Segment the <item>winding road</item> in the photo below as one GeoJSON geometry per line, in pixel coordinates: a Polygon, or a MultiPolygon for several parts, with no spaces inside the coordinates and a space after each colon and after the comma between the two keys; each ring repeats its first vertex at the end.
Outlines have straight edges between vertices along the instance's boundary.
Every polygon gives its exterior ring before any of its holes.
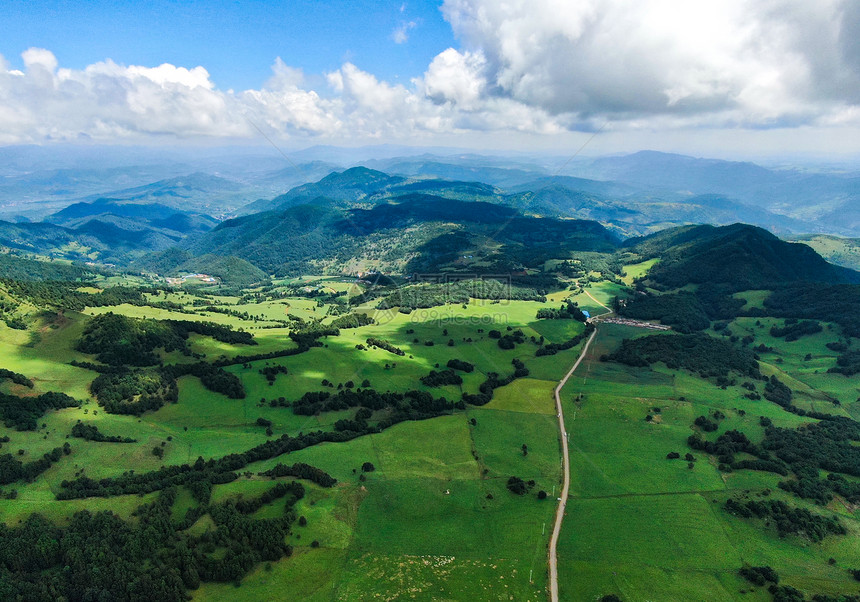
{"type": "MultiPolygon", "coordinates": [[[[564,421],[564,417],[560,393],[565,384],[579,366],[586,355],[591,344],[597,334],[597,329],[595,329],[585,344],[577,360],[555,389],[554,393],[560,430],[562,449],[563,484],[548,551],[550,602],[558,602],[559,598],[558,591],[557,544],[568,500],[570,481],[569,453],[568,448],[568,437],[564,421]]],[[[595,317],[605,316],[614,312],[592,296],[587,290],[583,289],[586,295],[597,304],[605,308],[607,312],[595,317]]]]}

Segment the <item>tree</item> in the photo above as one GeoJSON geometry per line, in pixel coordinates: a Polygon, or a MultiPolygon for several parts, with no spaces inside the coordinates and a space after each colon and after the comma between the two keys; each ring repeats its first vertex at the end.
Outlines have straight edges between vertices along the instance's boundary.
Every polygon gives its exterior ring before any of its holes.
{"type": "Polygon", "coordinates": [[[364,462],[361,467],[363,473],[371,472],[375,471],[375,466],[370,462],[364,462]]]}

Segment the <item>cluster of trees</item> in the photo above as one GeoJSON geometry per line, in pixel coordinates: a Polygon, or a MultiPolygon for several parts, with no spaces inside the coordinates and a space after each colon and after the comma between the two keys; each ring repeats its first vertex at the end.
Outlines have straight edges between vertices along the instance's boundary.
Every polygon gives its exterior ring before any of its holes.
{"type": "Polygon", "coordinates": [[[71,446],[66,442],[63,446],[54,448],[50,452],[46,453],[39,459],[32,462],[24,463],[18,460],[11,454],[6,454],[0,455],[0,486],[21,480],[29,482],[52,466],[52,464],[60,460],[62,457],[71,453],[71,446]]]}
{"type": "Polygon", "coordinates": [[[140,415],[148,411],[155,411],[167,403],[175,403],[178,399],[178,386],[175,379],[170,377],[162,370],[125,370],[121,371],[101,373],[90,385],[90,391],[106,411],[113,414],[140,415]]]}
{"type": "Polygon", "coordinates": [[[210,322],[200,321],[172,320],[165,320],[183,339],[187,339],[190,333],[194,333],[210,337],[220,342],[231,344],[250,345],[248,346],[257,345],[251,333],[240,330],[233,330],[231,327],[210,322]]]}
{"type": "Polygon", "coordinates": [[[795,318],[786,319],[782,327],[776,326],[771,327],[770,332],[771,336],[778,338],[785,338],[786,342],[792,342],[797,340],[803,336],[810,335],[822,332],[823,328],[819,321],[809,320],[799,321],[795,318]]]}
{"type": "Polygon", "coordinates": [[[187,341],[189,334],[193,332],[214,338],[219,341],[234,344],[257,345],[250,333],[235,331],[228,327],[207,322],[139,319],[109,312],[92,318],[88,324],[77,346],[77,350],[95,355],[98,360],[106,364],[118,366],[150,366],[158,364],[160,360],[153,350],[161,348],[168,352],[178,350],[188,354],[187,341]]]}
{"type": "Polygon", "coordinates": [[[535,289],[511,285],[509,281],[490,278],[469,279],[450,282],[412,285],[400,288],[383,298],[378,305],[378,309],[390,309],[396,307],[416,309],[427,308],[449,304],[459,304],[468,303],[470,298],[490,300],[527,300],[545,302],[547,298],[535,289]]]}
{"type": "Polygon", "coordinates": [[[337,483],[336,479],[324,471],[320,469],[305,463],[299,462],[291,465],[277,464],[272,469],[260,473],[261,476],[266,476],[272,478],[278,478],[290,476],[311,481],[322,487],[328,488],[332,487],[337,483]]]}
{"type": "Polygon", "coordinates": [[[367,421],[373,416],[373,411],[365,407],[360,407],[356,413],[354,419],[341,419],[336,421],[334,425],[334,430],[339,432],[350,431],[348,432],[364,433],[372,430],[367,421]]]}
{"type": "Polygon", "coordinates": [[[265,376],[268,382],[273,383],[275,382],[278,374],[286,374],[289,372],[285,366],[280,365],[268,366],[268,365],[258,370],[260,374],[265,376]]]}
{"type": "Polygon", "coordinates": [[[541,346],[535,353],[536,356],[554,355],[561,351],[570,349],[576,346],[591,335],[595,328],[593,324],[587,322],[584,332],[562,343],[551,343],[541,346]]]}
{"type": "Polygon", "coordinates": [[[540,308],[535,316],[539,319],[573,319],[584,323],[587,319],[585,315],[575,302],[567,300],[558,309],[552,308],[540,308]]]}
{"type": "Polygon", "coordinates": [[[189,375],[197,377],[208,390],[222,394],[232,399],[243,399],[246,395],[242,381],[235,375],[226,371],[222,368],[205,362],[169,365],[154,369],[143,369],[133,370],[123,369],[104,371],[90,384],[90,390],[98,400],[100,405],[110,414],[140,415],[148,411],[154,411],[169,403],[177,403],[179,393],[177,379],[189,375]]]}
{"type": "Polygon", "coordinates": [[[772,454],[751,442],[744,433],[736,430],[729,430],[722,434],[714,441],[705,440],[697,433],[689,436],[687,440],[689,447],[717,457],[720,470],[750,469],[776,473],[784,476],[788,475],[788,470],[783,462],[774,458],[772,454]],[[734,456],[740,452],[754,456],[754,460],[746,459],[737,461],[734,456]]]}
{"type": "MultiPolygon", "coordinates": [[[[850,503],[860,503],[860,484],[846,479],[843,475],[860,476],[860,448],[856,444],[860,439],[860,423],[845,417],[804,411],[790,405],[790,390],[777,380],[777,391],[789,391],[787,409],[813,415],[821,421],[801,426],[795,429],[775,427],[770,419],[762,416],[760,423],[766,430],[760,446],[752,443],[745,434],[736,430],[729,430],[713,441],[704,440],[699,434],[692,434],[687,441],[690,447],[717,457],[720,470],[750,469],[770,472],[784,476],[793,475],[792,479],[779,482],[779,487],[799,497],[812,500],[821,505],[829,503],[835,495],[840,495],[850,503]],[[737,453],[752,455],[754,459],[735,460],[737,453]],[[823,479],[818,476],[821,469],[830,473],[823,479]]],[[[701,427],[707,419],[695,421],[701,427]]]]}
{"type": "Polygon", "coordinates": [[[98,427],[92,424],[86,424],[79,420],[71,429],[71,435],[77,438],[81,438],[88,441],[120,443],[133,443],[137,440],[128,437],[112,436],[105,435],[99,431],[98,427]]]}
{"type": "Polygon", "coordinates": [[[259,497],[253,498],[246,498],[242,497],[235,502],[235,508],[242,514],[252,514],[264,506],[269,504],[275,500],[282,498],[288,495],[292,496],[293,500],[286,503],[288,507],[294,505],[296,501],[304,496],[304,488],[300,483],[294,482],[287,483],[280,482],[270,489],[262,493],[259,497]]]}
{"type": "Polygon", "coordinates": [[[374,319],[366,314],[360,313],[350,313],[340,316],[332,321],[330,325],[335,328],[344,329],[357,328],[363,326],[374,324],[374,319]]]}
{"type": "MultiPolygon", "coordinates": [[[[799,416],[803,416],[825,421],[838,419],[834,415],[812,410],[806,410],[792,404],[793,394],[792,390],[774,375],[765,383],[764,397],[770,401],[779,405],[787,411],[799,416]]],[[[835,405],[839,404],[838,400],[832,400],[835,405]]]]}
{"type": "Polygon", "coordinates": [[[372,347],[377,347],[399,356],[404,356],[405,352],[401,349],[395,346],[389,342],[381,339],[371,337],[366,339],[366,344],[372,347]]]}
{"type": "Polygon", "coordinates": [[[4,276],[4,280],[40,281],[62,281],[67,282],[80,281],[91,277],[99,271],[87,266],[55,262],[41,261],[15,255],[16,251],[5,249],[3,254],[0,254],[0,271],[4,276]]]}
{"type": "Polygon", "coordinates": [[[462,397],[462,401],[471,405],[478,406],[486,405],[492,400],[495,389],[509,384],[519,378],[523,378],[528,376],[530,372],[521,360],[515,358],[511,360],[514,367],[514,372],[505,378],[500,378],[498,373],[494,372],[488,373],[487,378],[479,387],[479,393],[475,394],[463,393],[462,397]]]}
{"type": "Polygon", "coordinates": [[[836,517],[815,514],[804,508],[794,508],[780,500],[762,500],[738,501],[730,497],[725,504],[726,510],[736,516],[743,518],[750,518],[754,517],[767,520],[774,523],[780,536],[792,534],[806,537],[815,542],[819,542],[829,535],[843,535],[847,533],[846,529],[836,517]]]}
{"type": "Polygon", "coordinates": [[[515,476],[511,476],[508,480],[506,485],[509,491],[517,495],[526,495],[536,484],[534,480],[527,481],[515,476]]]}
{"type": "Polygon", "coordinates": [[[191,364],[179,364],[163,367],[161,371],[174,379],[188,375],[197,377],[205,387],[211,391],[220,393],[232,399],[242,399],[246,396],[242,381],[235,375],[205,362],[199,362],[191,364]]]}
{"type": "Polygon", "coordinates": [[[525,335],[521,329],[517,329],[503,335],[500,332],[498,337],[492,337],[492,333],[497,333],[500,331],[490,331],[491,338],[496,338],[498,339],[497,343],[499,347],[504,350],[509,350],[514,349],[517,344],[523,344],[525,341],[525,335]]]}
{"type": "Polygon", "coordinates": [[[264,353],[249,355],[238,355],[231,358],[222,357],[211,362],[212,366],[223,367],[240,364],[248,364],[256,361],[274,359],[284,357],[288,357],[301,354],[308,351],[309,347],[300,345],[298,347],[264,353]]]}
{"type": "Polygon", "coordinates": [[[461,385],[463,381],[462,377],[455,373],[454,369],[448,369],[439,371],[431,370],[429,374],[420,378],[420,380],[425,386],[432,387],[437,387],[449,385],[461,385]]]}
{"type": "Polygon", "coordinates": [[[234,481],[238,476],[235,472],[254,462],[270,459],[293,451],[297,451],[324,442],[347,441],[356,435],[317,431],[293,437],[285,434],[279,438],[267,441],[241,453],[230,454],[221,458],[206,460],[199,456],[195,463],[169,466],[145,473],[126,472],[119,476],[95,480],[85,476],[80,476],[73,480],[65,480],[60,483],[61,489],[56,496],[59,500],[134,494],[144,494],[177,486],[187,486],[198,501],[205,502],[213,484],[221,484],[234,481]]]}
{"type": "Polygon", "coordinates": [[[695,419],[694,424],[700,428],[705,432],[712,432],[718,430],[718,424],[707,417],[702,415],[695,419]]]}
{"type": "Polygon", "coordinates": [[[6,369],[0,368],[0,379],[7,379],[16,384],[24,386],[32,389],[34,385],[33,381],[22,374],[6,369]]]}
{"type": "Polygon", "coordinates": [[[842,496],[846,501],[852,504],[860,504],[860,484],[847,480],[844,476],[834,473],[829,473],[825,479],[818,479],[818,469],[811,468],[796,468],[797,479],[793,480],[783,481],[778,484],[780,488],[801,498],[810,499],[821,505],[827,505],[832,499],[834,494],[842,496]]]}
{"type": "Polygon", "coordinates": [[[846,351],[837,358],[837,365],[829,369],[828,372],[833,373],[839,373],[847,376],[851,376],[860,373],[860,351],[846,351]]]}
{"type": "Polygon", "coordinates": [[[765,384],[764,397],[768,400],[784,408],[788,408],[792,406],[793,393],[791,389],[783,383],[773,374],[765,384]]]}
{"type": "Polygon", "coordinates": [[[763,301],[768,315],[790,318],[821,320],[838,323],[847,336],[860,338],[860,285],[823,285],[806,283],[783,287],[774,290],[770,296],[763,301]]]}
{"type": "Polygon", "coordinates": [[[303,433],[295,437],[284,434],[279,439],[270,440],[239,454],[232,454],[216,460],[205,461],[201,458],[193,465],[171,466],[147,473],[137,474],[127,473],[118,477],[102,479],[98,481],[83,476],[71,481],[63,481],[57,499],[66,499],[147,493],[164,489],[172,486],[185,485],[206,489],[206,484],[229,482],[237,478],[235,471],[243,468],[249,463],[264,460],[325,442],[337,442],[346,441],[362,435],[378,432],[405,420],[418,420],[438,416],[450,411],[455,404],[443,398],[435,398],[427,392],[411,391],[404,393],[380,393],[370,390],[357,391],[343,390],[334,395],[324,392],[317,394],[306,394],[306,400],[293,403],[306,409],[309,403],[318,403],[321,412],[323,403],[330,403],[337,409],[359,406],[367,410],[387,408],[390,414],[375,426],[364,423],[363,430],[344,429],[344,431],[303,433]],[[363,404],[374,406],[370,408],[363,404]]]}
{"type": "Polygon", "coordinates": [[[698,374],[703,378],[718,377],[726,377],[731,370],[746,376],[757,379],[762,379],[755,356],[752,351],[738,347],[727,341],[696,333],[697,334],[661,335],[654,335],[633,339],[625,339],[619,348],[610,354],[601,357],[601,360],[614,361],[632,366],[645,367],[657,362],[663,362],[671,369],[683,368],[698,374]]]}
{"type": "Polygon", "coordinates": [[[474,368],[474,364],[458,359],[452,358],[446,364],[448,368],[461,371],[468,373],[473,372],[474,368]]]}
{"type": "Polygon", "coordinates": [[[860,447],[854,443],[860,441],[860,423],[841,416],[829,416],[830,419],[804,425],[796,429],[783,428],[771,426],[766,429],[762,447],[793,467],[810,466],[828,471],[860,477],[860,447]]]}
{"type": "Polygon", "coordinates": [[[148,303],[141,290],[125,287],[109,287],[97,293],[87,293],[79,290],[82,286],[82,282],[47,281],[39,282],[1,279],[11,294],[28,299],[35,305],[41,307],[47,306],[80,311],[87,307],[113,306],[127,304],[142,306],[148,303]]]}
{"type": "Polygon", "coordinates": [[[80,402],[64,393],[54,392],[49,392],[33,397],[21,397],[0,392],[0,418],[6,427],[21,431],[36,430],[37,426],[36,420],[42,416],[47,410],[60,409],[79,406],[80,402]]]}
{"type": "Polygon", "coordinates": [[[741,299],[732,297],[732,288],[720,284],[704,283],[695,292],[683,291],[661,294],[640,294],[622,304],[616,299],[615,310],[620,315],[643,320],[659,320],[664,324],[669,325],[679,332],[687,334],[708,328],[710,321],[730,319],[740,315],[745,302],[741,299]]]}
{"type": "Polygon", "coordinates": [[[779,582],[779,577],[775,570],[768,566],[761,566],[757,567],[749,566],[745,566],[738,570],[739,575],[751,583],[760,587],[765,586],[768,582],[778,584],[779,582]]]}
{"type": "Polygon", "coordinates": [[[394,412],[417,412],[437,415],[452,409],[452,403],[444,398],[435,399],[428,392],[408,391],[404,393],[392,392],[379,392],[370,388],[356,390],[344,389],[334,394],[325,391],[305,393],[302,397],[290,403],[294,413],[298,415],[315,415],[323,412],[343,410],[356,407],[365,408],[372,411],[377,411],[389,408],[394,412]]]}
{"type": "Polygon", "coordinates": [[[622,306],[620,305],[615,309],[620,315],[643,320],[659,320],[679,332],[686,334],[707,329],[710,324],[710,319],[702,304],[694,293],[686,292],[682,292],[674,294],[652,295],[638,295],[622,306]]]}
{"type": "Polygon", "coordinates": [[[237,581],[261,561],[275,561],[292,553],[285,541],[296,518],[294,505],[306,493],[300,483],[278,483],[259,497],[192,507],[181,520],[174,519],[171,512],[177,493],[175,488],[163,491],[153,503],[140,506],[134,513],[137,518],[127,521],[108,511],[97,513],[86,511],[76,513],[65,527],[59,527],[36,513],[19,526],[10,528],[0,523],[0,572],[5,576],[0,582],[0,598],[45,601],[58,600],[146,600],[185,601],[189,590],[197,589],[204,581],[237,581]],[[256,519],[251,516],[256,509],[281,497],[287,497],[283,517],[256,519]],[[198,536],[185,532],[201,515],[209,513],[216,528],[198,536]]]}

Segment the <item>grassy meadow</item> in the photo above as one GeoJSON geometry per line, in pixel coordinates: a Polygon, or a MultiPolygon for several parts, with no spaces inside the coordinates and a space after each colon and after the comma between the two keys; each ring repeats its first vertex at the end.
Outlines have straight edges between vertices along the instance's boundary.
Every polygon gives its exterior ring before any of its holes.
{"type": "MultiPolygon", "coordinates": [[[[97,373],[68,363],[94,359],[75,348],[91,316],[111,312],[137,318],[209,321],[252,333],[258,345],[249,347],[191,333],[188,349],[206,360],[296,348],[289,335],[294,323],[319,319],[330,325],[339,311],[330,293],[355,290],[354,284],[333,277],[279,280],[275,286],[322,286],[328,297],[216,296],[203,290],[148,294],[147,305],[122,305],[39,315],[26,332],[0,325],[1,367],[32,377],[33,389],[1,380],[0,391],[25,396],[51,391],[65,392],[82,401],[82,406],[45,413],[34,432],[0,428],[4,452],[22,450],[21,461],[31,461],[68,441],[72,450],[31,483],[15,483],[16,499],[0,498],[2,520],[12,527],[37,512],[62,525],[78,510],[109,510],[133,522],[135,509],[158,494],[57,501],[63,479],[112,477],[241,452],[280,435],[334,430],[338,420],[354,418],[355,409],[300,416],[270,400],[296,400],[306,392],[323,390],[323,381],[368,386],[381,392],[425,391],[454,401],[477,390],[490,374],[510,375],[513,359],[524,362],[530,374],[495,390],[491,402],[424,420],[402,422],[380,432],[337,443],[324,443],[246,466],[237,480],[213,487],[212,502],[261,495],[272,481],[258,474],[279,464],[308,463],[337,478],[337,486],[327,489],[305,481],[307,494],[295,507],[308,524],[294,524],[289,540],[292,556],[260,564],[237,583],[204,583],[192,593],[195,600],[545,600],[547,584],[546,553],[561,480],[560,445],[553,390],[580,353],[581,346],[540,357],[538,339],[559,344],[583,333],[584,325],[573,320],[537,320],[536,311],[571,298],[594,315],[606,311],[582,291],[556,291],[545,302],[479,300],[407,312],[376,309],[376,300],[350,309],[374,317],[374,324],[340,331],[302,354],[231,365],[224,369],[242,381],[246,397],[235,400],[206,389],[196,376],[178,378],[178,401],[138,417],[107,414],[88,390],[97,373]],[[419,379],[455,358],[475,365],[459,385],[428,387],[419,379]],[[79,419],[97,426],[103,434],[136,439],[134,443],[95,442],[69,437],[79,419]],[[506,335],[522,330],[523,342],[504,350],[488,332],[495,329],[506,335]],[[535,483],[525,496],[513,495],[505,485],[512,475],[535,483]],[[403,351],[403,356],[365,345],[368,337],[382,339],[403,351]],[[270,381],[261,371],[276,366],[287,369],[270,381]],[[364,462],[373,463],[374,471],[362,472],[364,462]],[[269,435],[257,419],[272,424],[269,435]]],[[[696,451],[694,462],[665,459],[669,452],[685,453],[695,417],[719,411],[725,414],[712,438],[736,428],[758,442],[764,435],[762,415],[778,427],[795,428],[811,421],[763,399],[750,401],[737,383],[722,388],[686,371],[657,364],[642,369],[600,360],[625,339],[651,335],[653,331],[604,323],[585,360],[562,391],[571,455],[571,495],[558,548],[561,599],[594,600],[611,593],[625,600],[770,600],[767,590],[745,582],[736,571],[745,564],[773,566],[786,584],[819,594],[860,592],[847,569],[860,567],[856,544],[860,529],[856,509],[833,502],[826,510],[838,513],[850,534],[814,543],[730,516],[721,505],[731,496],[782,499],[817,513],[823,509],[778,489],[779,475],[749,470],[722,472],[714,459],[696,451]]],[[[822,332],[790,342],[769,335],[781,319],[737,318],[711,336],[750,336],[769,350],[760,354],[762,373],[776,375],[794,390],[797,407],[860,419],[860,385],[856,379],[827,373],[836,357],[825,345],[838,339],[838,327],[826,323],[822,332]]],[[[605,281],[589,284],[588,292],[607,306],[627,288],[605,281]]],[[[181,488],[171,511],[176,519],[196,504],[189,491],[181,488]]],[[[254,512],[258,519],[283,516],[284,500],[278,499],[254,512]]],[[[655,261],[626,265],[624,283],[644,275],[655,261]]],[[[214,529],[213,517],[204,514],[188,530],[198,535],[214,529]]],[[[766,290],[738,294],[751,307],[761,307],[766,290]]],[[[159,351],[165,364],[195,361],[193,356],[159,351]]]]}
{"type": "MultiPolygon", "coordinates": [[[[649,368],[634,368],[600,360],[600,356],[616,348],[622,339],[651,333],[617,325],[603,325],[582,366],[562,390],[571,448],[571,495],[559,545],[560,596],[566,600],[595,600],[612,592],[624,600],[772,600],[766,588],[754,587],[736,573],[742,565],[771,566],[781,575],[780,583],[821,594],[857,593],[860,589],[847,570],[857,564],[856,537],[860,530],[860,514],[835,502],[827,510],[838,512],[850,535],[828,538],[817,544],[795,536],[780,538],[775,531],[728,514],[721,506],[730,496],[779,499],[817,513],[823,509],[776,488],[780,475],[749,470],[721,472],[711,457],[689,449],[685,441],[692,432],[695,417],[719,410],[725,414],[712,438],[730,429],[740,429],[756,442],[764,436],[758,417],[768,416],[775,426],[794,428],[811,421],[787,412],[767,400],[748,400],[740,386],[722,388],[697,376],[657,364],[649,368]],[[695,455],[692,469],[684,459],[666,460],[669,451],[695,455]]],[[[729,326],[734,333],[756,335],[756,342],[779,347],[773,354],[763,354],[763,371],[768,374],[770,367],[796,391],[796,404],[844,414],[827,399],[858,386],[856,380],[833,374],[824,376],[822,368],[833,364],[832,352],[827,359],[824,344],[834,336],[828,331],[790,343],[769,336],[769,326],[777,321],[740,318],[729,326]],[[802,360],[808,352],[821,358],[817,368],[802,360]]]]}
{"type": "MultiPolygon", "coordinates": [[[[497,390],[490,404],[423,421],[406,422],[344,443],[326,443],[248,466],[239,480],[213,488],[212,502],[260,494],[271,481],[256,474],[280,463],[305,462],[324,470],[340,481],[330,490],[306,482],[307,495],[296,507],[308,524],[292,528],[293,556],[257,567],[238,584],[205,583],[192,594],[198,600],[259,599],[291,591],[290,597],[312,600],[392,599],[407,590],[413,598],[543,600],[546,587],[546,549],[556,498],[537,499],[537,490],[555,491],[560,481],[559,445],[552,390],[579,353],[578,348],[539,358],[530,337],[561,343],[582,332],[583,324],[568,320],[537,320],[534,315],[543,304],[531,301],[472,302],[404,313],[376,310],[374,301],[355,309],[373,316],[376,323],[322,339],[323,345],[298,355],[229,366],[225,369],[243,381],[245,399],[231,399],[206,389],[195,376],[180,377],[178,402],[138,417],[107,414],[90,395],[89,385],[98,374],[67,363],[94,359],[74,349],[90,316],[111,312],[136,318],[209,321],[252,332],[258,344],[251,348],[192,333],[189,350],[208,359],[294,348],[286,321],[289,317],[335,319],[329,303],[293,297],[268,301],[215,296],[201,302],[200,295],[181,291],[148,295],[149,305],[118,305],[43,317],[27,332],[0,327],[0,350],[5,368],[33,377],[33,391],[3,380],[0,390],[21,395],[62,390],[83,401],[81,407],[46,413],[35,432],[0,429],[10,440],[5,449],[26,449],[21,461],[29,461],[68,441],[73,450],[33,482],[15,484],[17,499],[0,499],[3,521],[13,526],[36,511],[63,525],[78,510],[110,510],[132,521],[135,508],[157,494],[56,501],[61,482],[82,475],[97,479],[130,471],[143,472],[246,450],[270,438],[256,419],[271,420],[273,436],[332,429],[336,420],[353,417],[354,409],[302,417],[283,407],[271,407],[267,399],[298,399],[304,392],[321,390],[323,378],[335,383],[368,381],[378,391],[424,390],[457,401],[464,391],[474,393],[490,372],[510,375],[514,358],[524,361],[533,374],[497,390]],[[459,386],[427,387],[419,379],[454,357],[476,365],[459,386]],[[68,437],[79,419],[97,426],[103,434],[135,438],[135,443],[94,442],[68,437]],[[506,351],[487,332],[522,330],[526,341],[506,351]],[[513,475],[536,482],[533,491],[521,498],[506,490],[507,479],[513,475]],[[370,337],[382,338],[405,351],[400,357],[378,348],[356,349],[370,337]],[[287,369],[271,383],[259,371],[275,364],[287,369]],[[376,469],[359,480],[363,462],[371,462],[376,469]],[[232,313],[207,310],[209,299],[232,313]],[[164,451],[159,459],[151,451],[158,446],[164,451]]],[[[181,488],[172,512],[178,518],[196,502],[181,488]]],[[[280,499],[257,512],[261,518],[284,512],[280,499]]],[[[188,530],[198,534],[214,527],[207,514],[188,530]]],[[[168,364],[194,361],[178,352],[160,353],[168,364]]],[[[333,281],[330,290],[346,289],[347,283],[333,281]]]]}

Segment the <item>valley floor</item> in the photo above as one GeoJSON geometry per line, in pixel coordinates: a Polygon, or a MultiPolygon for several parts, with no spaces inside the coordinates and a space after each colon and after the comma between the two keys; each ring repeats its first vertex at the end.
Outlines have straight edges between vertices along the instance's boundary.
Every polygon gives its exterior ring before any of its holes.
{"type": "MultiPolygon", "coordinates": [[[[307,524],[295,523],[289,536],[292,556],[258,564],[239,581],[203,583],[191,593],[195,600],[546,600],[548,586],[547,551],[562,478],[558,421],[553,391],[582,352],[584,340],[553,355],[537,355],[541,342],[562,343],[583,334],[584,324],[570,319],[536,319],[536,309],[554,307],[570,296],[593,315],[603,312],[621,286],[601,281],[584,292],[561,291],[544,302],[472,302],[412,312],[378,311],[372,302],[358,309],[376,317],[376,324],[344,329],[303,354],[231,364],[224,369],[243,383],[245,399],[232,399],[206,389],[196,376],[179,377],[178,401],[139,416],[107,414],[90,395],[89,386],[98,373],[68,363],[94,359],[75,349],[90,316],[111,312],[131,317],[213,321],[255,334],[253,353],[267,353],[291,346],[285,316],[332,321],[327,303],[299,298],[272,300],[224,297],[222,309],[252,314],[255,319],[210,310],[183,293],[152,295],[150,306],[121,305],[43,316],[28,332],[0,326],[0,353],[4,368],[33,377],[34,392],[63,391],[85,402],[79,407],[47,412],[33,432],[3,428],[3,453],[20,449],[29,461],[68,441],[73,450],[31,483],[15,483],[16,499],[0,499],[0,512],[7,526],[17,526],[35,511],[64,526],[75,512],[109,510],[134,523],[134,509],[157,498],[157,493],[58,500],[64,482],[85,475],[97,480],[241,452],[281,435],[334,430],[338,420],[353,419],[355,409],[300,415],[273,402],[281,397],[292,401],[325,385],[368,381],[378,392],[417,389],[458,401],[463,392],[476,393],[491,373],[510,375],[514,360],[523,360],[530,373],[495,390],[489,404],[465,406],[433,418],[405,422],[348,441],[319,444],[245,466],[235,481],[213,485],[211,503],[254,498],[274,484],[260,473],[280,464],[307,463],[332,475],[339,483],[330,489],[303,480],[307,494],[294,508],[307,524]],[[475,364],[475,372],[462,373],[463,385],[427,386],[419,380],[454,357],[475,364]],[[106,434],[137,439],[134,444],[85,441],[68,435],[79,420],[96,425],[106,434]],[[506,350],[486,330],[523,331],[523,341],[506,350]],[[507,486],[512,475],[533,483],[525,495],[514,495],[507,486]],[[384,339],[403,351],[401,356],[366,344],[369,338],[384,339]],[[284,367],[271,381],[261,371],[266,368],[284,367]],[[273,436],[257,420],[270,421],[273,436]]],[[[771,600],[767,589],[751,585],[737,574],[742,565],[773,566],[783,583],[817,594],[860,593],[849,569],[860,568],[860,524],[856,508],[834,500],[824,509],[777,488],[779,474],[749,470],[721,471],[715,458],[693,450],[693,461],[666,459],[671,451],[684,457],[697,415],[724,414],[711,438],[735,428],[758,441],[763,437],[762,415],[778,426],[792,428],[811,422],[764,399],[750,400],[738,383],[722,387],[682,369],[669,369],[663,362],[640,368],[600,360],[627,339],[675,334],[602,322],[581,363],[561,391],[570,455],[570,490],[557,548],[560,600],[579,601],[615,594],[623,600],[771,600]],[[796,536],[780,537],[774,528],[730,515],[723,506],[728,498],[783,500],[816,513],[835,513],[849,533],[813,542],[796,536]]],[[[770,347],[760,355],[762,370],[791,384],[797,406],[857,418],[860,414],[858,381],[825,371],[835,362],[825,345],[836,337],[830,330],[789,343],[767,334],[774,319],[737,318],[727,328],[770,347]]],[[[188,342],[193,352],[211,359],[248,353],[248,348],[192,333],[188,342]]],[[[197,505],[189,489],[181,486],[170,512],[177,519],[197,505]]],[[[254,511],[254,520],[284,516],[285,501],[281,498],[254,511]]],[[[203,514],[186,532],[201,535],[215,528],[211,515],[203,514]]],[[[170,364],[193,361],[177,351],[158,353],[170,364]]],[[[22,385],[0,382],[3,393],[30,394],[22,385]]],[[[331,279],[331,288],[349,286],[331,279]]]]}

